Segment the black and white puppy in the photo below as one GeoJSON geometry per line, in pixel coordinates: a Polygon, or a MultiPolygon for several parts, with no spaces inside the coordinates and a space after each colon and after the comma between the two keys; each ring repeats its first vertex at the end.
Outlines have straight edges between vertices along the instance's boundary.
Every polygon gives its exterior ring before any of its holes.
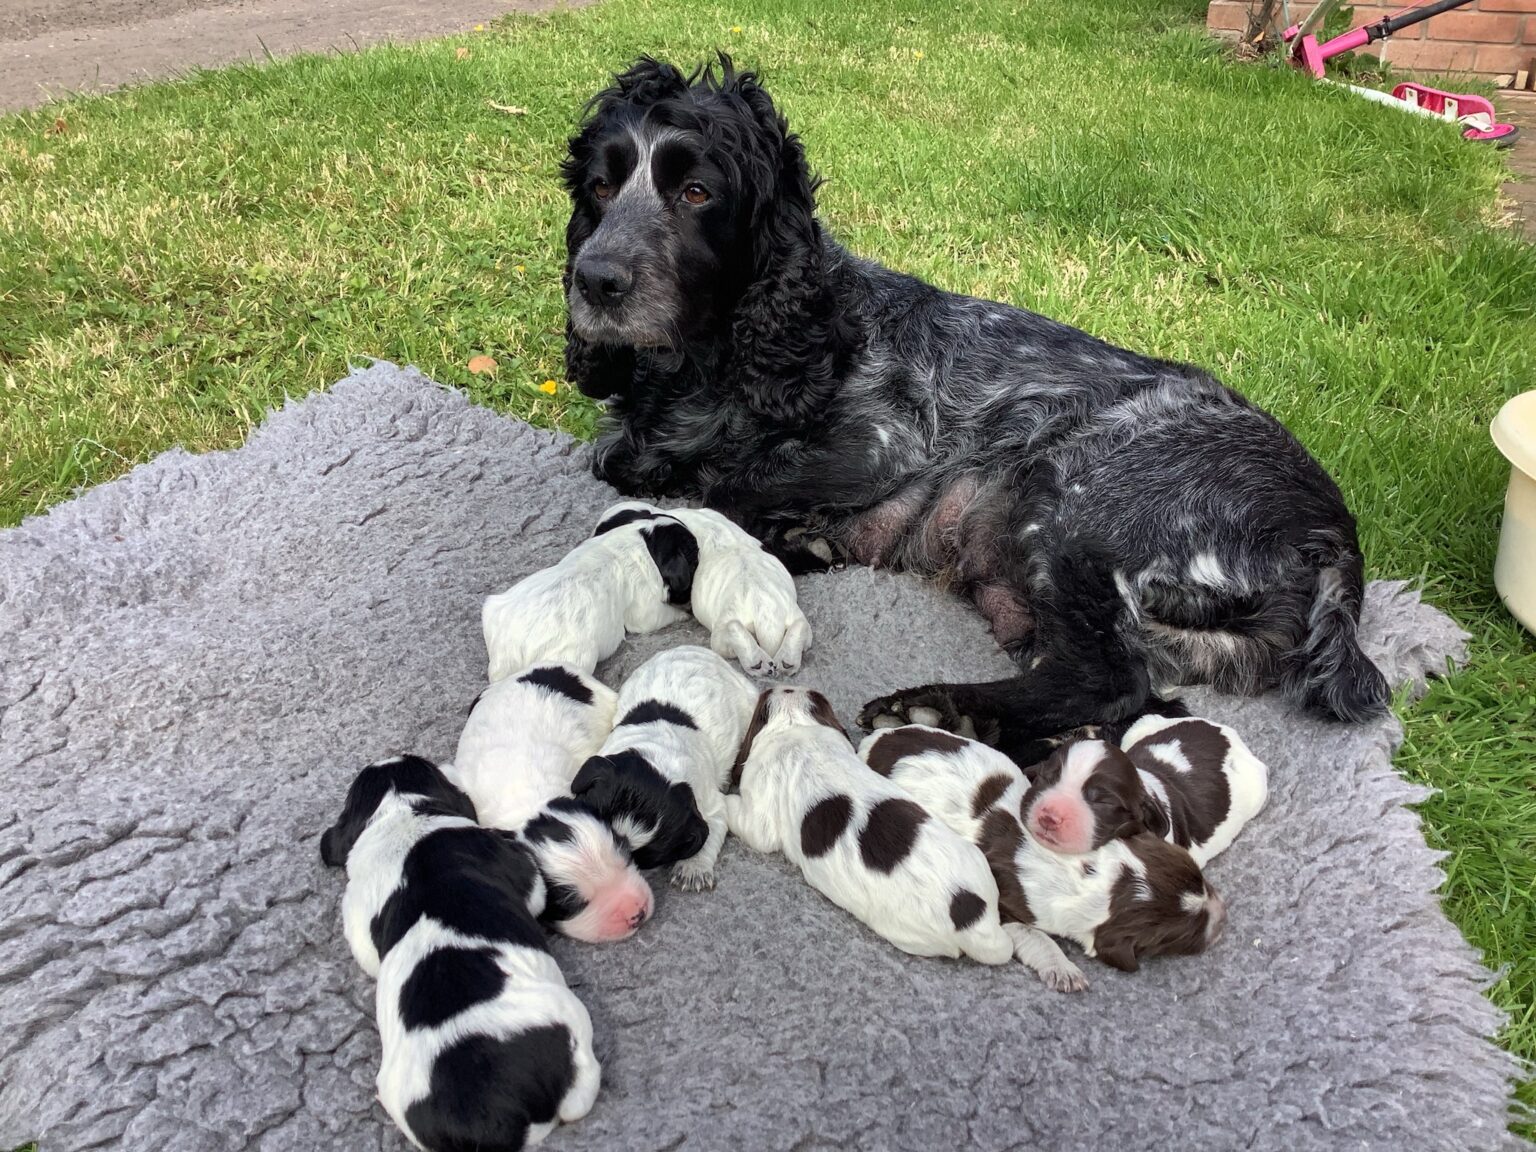
{"type": "Polygon", "coordinates": [[[692,892],[715,886],[714,866],[727,832],[723,793],[759,695],[755,687],[719,655],[703,647],[685,646],[659,653],[631,674],[618,693],[617,724],[598,754],[585,762],[572,784],[573,794],[629,841],[637,866],[648,869],[674,864],[672,884],[692,892]]]}
{"type": "Polygon", "coordinates": [[[1101,847],[1107,840],[1150,832],[1189,850],[1197,864],[1203,865],[1226,848],[1267,801],[1267,768],[1231,728],[1200,718],[1147,715],[1135,722],[1121,739],[1122,748],[1103,740],[1076,740],[1065,745],[1029,771],[1034,783],[1026,813],[1032,834],[1044,844],[1062,853],[1079,854],[1101,847]]]}
{"type": "Polygon", "coordinates": [[[472,803],[429,761],[409,755],[369,765],[354,779],[341,815],[320,841],[323,861],[349,872],[342,917],[348,942],[364,970],[378,979],[375,1002],[383,1055],[376,1087],[386,1111],[415,1146],[437,1152],[471,1148],[514,1150],[540,1142],[559,1122],[575,1122],[589,1111],[599,1090],[601,1068],[592,1051],[590,1015],[567,986],[535,918],[544,906],[545,888],[528,848],[514,836],[478,826],[472,803]]]}
{"type": "Polygon", "coordinates": [[[796,672],[811,640],[811,627],[798,605],[794,579],[781,561],[763,549],[761,542],[723,515],[710,509],[677,508],[664,511],[641,501],[626,501],[606,510],[596,530],[598,534],[627,523],[669,516],[685,524],[698,543],[699,559],[693,583],[691,608],[695,617],[711,631],[711,648],[723,657],[736,659],[747,673],[757,676],[796,672]]]}
{"type": "Polygon", "coordinates": [[[1014,942],[999,920],[997,884],[981,851],[930,814],[907,793],[860,762],[825,696],[802,688],[774,688],[762,694],[740,754],[740,794],[724,798],[730,831],[756,852],[781,852],[799,867],[809,884],[901,950],[917,956],[968,956],[986,964],[1003,964],[1014,958],[1014,942]]]}
{"type": "Polygon", "coordinates": [[[1224,904],[1186,851],[1147,833],[1110,841],[1081,856],[1067,856],[1040,843],[1026,828],[1019,813],[1029,805],[1029,784],[1012,760],[984,744],[932,728],[911,726],[879,731],[862,742],[859,754],[871,768],[908,792],[929,811],[983,850],[999,887],[999,910],[1015,944],[1015,954],[1053,989],[1066,992],[1085,990],[1088,981],[1051,937],[1074,939],[1087,953],[1120,970],[1135,971],[1141,959],[1154,955],[1198,953],[1218,939],[1225,919],[1224,904]]]}
{"type": "Polygon", "coordinates": [[[542,919],[564,935],[593,943],[627,939],[650,914],[653,906],[652,891],[631,860],[627,845],[609,825],[571,797],[571,783],[581,765],[600,748],[612,728],[616,695],[593,677],[570,665],[540,664],[486,687],[471,709],[447,775],[473,800],[483,825],[521,832],[534,852],[550,891],[542,919]]]}
{"type": "Polygon", "coordinates": [[[649,633],[686,618],[700,549],[689,530],[672,517],[659,517],[589,538],[570,551],[557,564],[527,576],[502,593],[488,597],[482,608],[482,628],[488,656],[488,680],[495,682],[537,663],[568,663],[589,674],[621,645],[626,633],[649,633]]]}

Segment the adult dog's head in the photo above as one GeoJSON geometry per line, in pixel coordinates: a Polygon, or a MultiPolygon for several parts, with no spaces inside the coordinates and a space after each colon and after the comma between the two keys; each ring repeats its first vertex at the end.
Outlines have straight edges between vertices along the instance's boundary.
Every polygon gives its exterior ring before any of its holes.
{"type": "Polygon", "coordinates": [[[823,280],[821,240],[815,217],[814,182],[808,174],[803,149],[752,72],[738,71],[725,56],[687,76],[674,67],[644,56],[593,98],[580,132],[571,140],[562,172],[574,207],[567,229],[568,372],[584,392],[600,399],[629,388],[633,350],[728,358],[750,392],[754,362],[794,353],[802,377],[833,314],[823,280]]]}

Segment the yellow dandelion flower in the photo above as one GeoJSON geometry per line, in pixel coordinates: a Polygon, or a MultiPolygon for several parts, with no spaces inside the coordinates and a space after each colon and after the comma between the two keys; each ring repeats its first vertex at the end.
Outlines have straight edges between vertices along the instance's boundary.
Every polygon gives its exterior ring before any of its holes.
{"type": "Polygon", "coordinates": [[[526,266],[522,264],[515,265],[515,271],[521,274],[526,272],[526,266]]]}
{"type": "Polygon", "coordinates": [[[732,26],[730,30],[732,34],[741,34],[744,29],[740,26],[732,26]]]}
{"type": "Polygon", "coordinates": [[[484,24],[477,24],[472,28],[476,32],[482,32],[486,29],[484,24]]]}
{"type": "Polygon", "coordinates": [[[545,381],[538,386],[538,390],[543,393],[550,395],[554,395],[557,391],[558,386],[556,381],[551,379],[545,381]]]}
{"type": "Polygon", "coordinates": [[[918,60],[923,60],[925,53],[920,49],[914,49],[913,54],[914,58],[918,60]]]}

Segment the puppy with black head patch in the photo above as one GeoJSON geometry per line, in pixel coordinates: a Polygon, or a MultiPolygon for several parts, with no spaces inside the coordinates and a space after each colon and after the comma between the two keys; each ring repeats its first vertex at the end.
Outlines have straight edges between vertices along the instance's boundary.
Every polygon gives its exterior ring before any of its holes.
{"type": "Polygon", "coordinates": [[[685,646],[660,653],[634,671],[618,692],[617,724],[598,754],[585,762],[572,784],[572,794],[629,841],[636,864],[645,870],[675,864],[671,883],[689,892],[714,887],[714,866],[727,832],[723,791],[759,695],[755,687],[720,656],[703,647],[685,646]]]}
{"type": "Polygon", "coordinates": [[[627,524],[671,516],[685,525],[699,544],[699,558],[692,589],[692,612],[711,632],[711,648],[721,656],[737,660],[748,675],[763,676],[797,671],[812,637],[810,624],[799,607],[793,579],[781,561],[766,551],[758,540],[721,513],[708,509],[677,508],[664,511],[641,501],[626,501],[605,510],[595,532],[599,535],[627,524]]]}
{"type": "Polygon", "coordinates": [[[545,903],[545,885],[528,849],[515,835],[479,827],[471,801],[431,763],[418,757],[400,757],[368,766],[355,778],[339,820],[321,836],[322,860],[349,872],[342,914],[349,944],[363,969],[377,978],[376,1009],[383,1053],[376,1087],[386,1111],[415,1146],[437,1152],[471,1148],[515,1150],[538,1142],[560,1122],[574,1122],[589,1112],[598,1092],[602,1072],[592,1050],[590,1017],[564,981],[535,918],[545,903]]]}
{"type": "Polygon", "coordinates": [[[566,664],[539,664],[487,687],[472,706],[447,775],[471,798],[484,825],[521,832],[535,854],[550,893],[541,919],[563,934],[592,943],[627,939],[649,916],[654,905],[651,890],[632,862],[626,842],[605,822],[571,797],[571,784],[580,766],[600,748],[612,728],[616,698],[613,692],[590,675],[566,664]]]}
{"type": "Polygon", "coordinates": [[[584,541],[551,567],[532,573],[505,591],[487,598],[482,609],[482,628],[488,656],[488,680],[495,682],[537,663],[566,663],[588,673],[619,647],[627,633],[650,633],[686,618],[699,556],[698,542],[680,521],[664,516],[626,525],[584,541]]]}
{"type": "Polygon", "coordinates": [[[1196,717],[1148,715],[1136,721],[1121,738],[1121,748],[1102,740],[1073,740],[1029,771],[1034,783],[1027,815],[1031,831],[1041,843],[1065,854],[1082,854],[1102,846],[1107,840],[1149,832],[1185,848],[1201,866],[1227,848],[1246,824],[1262,809],[1267,799],[1267,768],[1231,728],[1196,717]]]}
{"type": "Polygon", "coordinates": [[[828,700],[818,692],[796,688],[776,688],[762,694],[742,748],[739,777],[741,794],[725,797],[729,830],[756,852],[781,852],[797,865],[812,886],[903,951],[920,956],[969,956],[986,964],[1001,964],[1013,959],[1014,945],[999,921],[997,886],[982,852],[923,809],[906,792],[870,770],[858,759],[828,700]]]}
{"type": "Polygon", "coordinates": [[[1150,955],[1201,953],[1219,938],[1225,919],[1224,905],[1187,851],[1146,832],[1110,839],[1087,853],[1070,857],[1038,841],[1021,818],[1032,796],[1024,775],[1010,759],[983,744],[938,729],[910,726],[879,731],[864,740],[859,753],[872,769],[893,781],[984,852],[998,885],[1000,914],[1014,941],[1016,955],[1056,991],[1083,991],[1088,984],[1080,969],[1066,957],[1051,936],[1070,939],[1111,967],[1133,972],[1150,955]]]}

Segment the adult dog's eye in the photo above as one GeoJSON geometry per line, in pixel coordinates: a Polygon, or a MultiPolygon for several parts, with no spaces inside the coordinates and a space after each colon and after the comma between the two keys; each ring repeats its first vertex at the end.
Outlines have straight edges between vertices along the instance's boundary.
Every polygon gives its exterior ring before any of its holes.
{"type": "Polygon", "coordinates": [[[614,191],[614,187],[608,182],[602,179],[598,179],[594,181],[592,188],[593,195],[600,200],[605,200],[611,197],[614,191]]]}
{"type": "Polygon", "coordinates": [[[691,183],[683,188],[683,197],[686,202],[693,205],[702,205],[711,199],[709,191],[699,183],[691,183]]]}

